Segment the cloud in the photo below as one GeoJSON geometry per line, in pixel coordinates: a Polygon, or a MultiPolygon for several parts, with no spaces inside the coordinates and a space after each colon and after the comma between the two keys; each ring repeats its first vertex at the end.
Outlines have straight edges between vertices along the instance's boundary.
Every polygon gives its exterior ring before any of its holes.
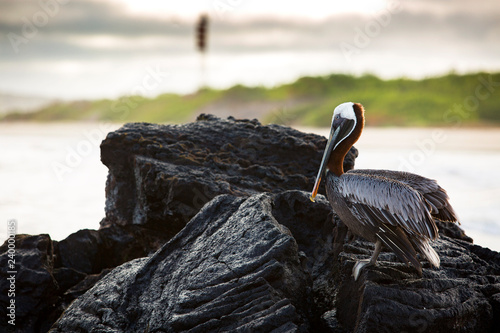
{"type": "Polygon", "coordinates": [[[416,1],[405,1],[404,4],[405,9],[409,12],[416,13],[431,13],[438,16],[463,15],[472,16],[496,15],[497,17],[500,12],[500,7],[497,0],[481,0],[477,1],[463,0],[420,0],[416,1]]]}
{"type": "MultiPolygon", "coordinates": [[[[277,16],[270,12],[259,16],[247,14],[243,7],[222,17],[212,14],[209,26],[208,50],[220,70],[217,75],[223,75],[225,63],[229,67],[232,60],[244,63],[261,61],[256,68],[265,68],[264,59],[279,59],[281,53],[289,62],[290,70],[298,75],[308,73],[307,68],[315,68],[314,73],[336,70],[359,72],[369,71],[377,74],[404,75],[417,72],[429,73],[430,69],[442,72],[456,68],[500,68],[500,3],[496,0],[481,0],[480,4],[465,0],[427,0],[411,1],[389,0],[385,9],[362,14],[356,13],[327,16],[320,18],[306,18],[293,14],[277,16]],[[299,54],[325,59],[326,64],[310,63],[295,59],[299,54]],[[348,57],[342,47],[347,45],[355,51],[348,57]],[[389,11],[393,3],[402,5],[397,10],[389,11]]],[[[150,59],[161,59],[175,67],[188,68],[188,60],[196,56],[194,29],[196,15],[178,17],[173,9],[163,16],[129,11],[126,6],[115,1],[51,0],[0,0],[0,71],[13,77],[17,69],[28,79],[31,72],[36,75],[37,68],[44,67],[44,74],[59,63],[81,63],[80,68],[97,63],[105,64],[116,61],[126,67],[127,62],[146,62],[150,59]],[[46,24],[36,26],[38,32],[25,43],[20,43],[16,53],[9,36],[13,34],[23,37],[23,28],[27,22],[34,24],[44,16],[48,19],[46,24]],[[42,4],[57,4],[62,3],[47,10],[42,4]],[[181,66],[179,59],[186,60],[181,66]]],[[[262,70],[264,76],[267,70],[262,70]]]]}
{"type": "MultiPolygon", "coordinates": [[[[149,39],[156,43],[158,52],[192,49],[194,44],[194,22],[177,18],[173,16],[162,18],[155,16],[133,15],[117,2],[75,0],[58,6],[46,24],[38,29],[37,40],[41,46],[46,42],[53,46],[54,53],[68,56],[72,54],[89,56],[89,53],[102,51],[102,55],[108,56],[114,53],[105,47],[100,51],[97,43],[94,48],[89,41],[98,36],[105,36],[129,45],[128,50],[135,54],[138,50],[136,46],[137,39],[149,39]],[[90,47],[87,52],[84,47],[90,47]]],[[[375,20],[377,16],[354,15],[333,16],[323,20],[301,20],[295,17],[277,19],[271,15],[263,18],[250,17],[246,19],[230,20],[211,20],[209,41],[213,52],[254,52],[287,49],[307,49],[312,50],[333,48],[344,42],[352,41],[358,29],[364,30],[365,26],[375,20]]],[[[401,12],[390,15],[390,23],[381,29],[378,39],[386,46],[392,38],[399,44],[403,38],[419,41],[423,44],[426,39],[430,44],[442,37],[441,44],[451,44],[472,41],[476,44],[499,41],[500,21],[497,14],[500,7],[495,0],[483,0],[481,6],[466,0],[455,0],[452,7],[449,0],[421,0],[405,2],[401,12]]],[[[0,40],[3,49],[8,42],[6,37],[8,33],[14,33],[21,36],[27,18],[33,24],[36,13],[42,11],[48,12],[39,3],[52,3],[57,5],[57,0],[36,1],[20,0],[12,1],[0,0],[0,40]]],[[[123,52],[127,47],[118,47],[116,53],[123,52]]],[[[151,52],[154,47],[146,48],[144,52],[151,52]]],[[[8,52],[2,52],[1,56],[7,56],[8,52]]],[[[42,48],[41,55],[46,54],[42,48]]]]}
{"type": "Polygon", "coordinates": [[[5,33],[9,32],[20,33],[25,23],[23,17],[35,24],[35,17],[41,13],[45,13],[48,18],[47,24],[40,28],[40,34],[74,35],[110,35],[134,37],[138,36],[172,34],[185,35],[189,33],[185,26],[179,26],[173,17],[162,18],[139,15],[134,15],[126,11],[124,7],[115,2],[100,1],[64,0],[60,5],[57,0],[36,1],[30,0],[1,0],[0,5],[0,32],[5,33]],[[51,3],[51,6],[39,5],[44,3],[51,3]]]}

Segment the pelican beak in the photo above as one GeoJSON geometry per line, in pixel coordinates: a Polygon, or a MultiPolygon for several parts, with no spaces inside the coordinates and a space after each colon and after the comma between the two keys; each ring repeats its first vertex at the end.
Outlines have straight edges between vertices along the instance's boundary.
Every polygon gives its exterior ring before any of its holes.
{"type": "Polygon", "coordinates": [[[310,198],[313,203],[318,192],[322,177],[324,175],[325,169],[328,163],[329,159],[337,140],[336,139],[340,131],[340,127],[334,128],[336,127],[332,126],[327,144],[326,145],[322,160],[320,166],[312,192],[310,198]]]}
{"type": "Polygon", "coordinates": [[[346,137],[351,133],[354,127],[355,123],[354,121],[347,119],[340,118],[340,119],[334,121],[332,125],[328,141],[326,145],[322,160],[320,166],[313,189],[310,196],[310,199],[313,203],[317,194],[322,178],[325,173],[325,170],[330,158],[331,154],[338,144],[346,137]]]}

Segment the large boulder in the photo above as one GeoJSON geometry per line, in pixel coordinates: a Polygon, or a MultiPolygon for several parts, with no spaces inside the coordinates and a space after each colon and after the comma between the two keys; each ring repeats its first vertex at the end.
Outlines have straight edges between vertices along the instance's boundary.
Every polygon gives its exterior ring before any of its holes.
{"type": "MultiPolygon", "coordinates": [[[[122,225],[145,225],[149,228],[159,230],[173,236],[210,200],[219,194],[229,194],[237,196],[247,196],[263,192],[277,192],[296,189],[301,190],[312,189],[326,141],[322,136],[304,133],[288,127],[276,125],[263,126],[257,120],[236,120],[232,118],[224,120],[208,115],[201,115],[196,122],[183,125],[161,125],[142,123],[127,124],[118,130],[109,134],[101,145],[101,160],[109,169],[106,191],[106,218],[100,223],[103,227],[115,224],[122,225]]],[[[354,147],[347,156],[344,166],[346,170],[353,169],[357,151],[354,147]]],[[[325,193],[323,186],[319,193],[325,193]]]]}
{"type": "Polygon", "coordinates": [[[183,230],[149,259],[138,259],[117,268],[94,286],[90,291],[73,303],[63,316],[54,326],[52,332],[85,331],[97,330],[101,332],[159,332],[213,332],[218,331],[279,332],[293,331],[308,332],[315,328],[311,319],[313,305],[310,297],[312,281],[303,265],[298,246],[290,231],[273,217],[273,200],[269,194],[258,194],[247,199],[230,196],[219,196],[213,200],[194,217],[183,230]]]}

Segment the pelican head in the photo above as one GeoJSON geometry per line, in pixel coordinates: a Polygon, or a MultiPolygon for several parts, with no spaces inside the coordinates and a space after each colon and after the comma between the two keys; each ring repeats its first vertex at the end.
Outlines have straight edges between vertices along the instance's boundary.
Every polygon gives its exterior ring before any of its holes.
{"type": "Polygon", "coordinates": [[[331,128],[328,141],[326,146],[310,199],[314,201],[318,191],[320,183],[326,168],[335,173],[339,176],[343,173],[343,169],[342,165],[345,155],[360,136],[364,123],[364,111],[362,105],[357,103],[347,102],[341,104],[335,108],[332,119],[331,128]],[[332,153],[337,156],[337,162],[340,161],[340,164],[330,160],[332,153]]]}

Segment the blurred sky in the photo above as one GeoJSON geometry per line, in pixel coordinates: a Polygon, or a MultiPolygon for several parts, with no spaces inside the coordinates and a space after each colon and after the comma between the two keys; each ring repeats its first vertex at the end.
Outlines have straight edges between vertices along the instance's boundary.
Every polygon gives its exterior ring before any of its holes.
{"type": "Polygon", "coordinates": [[[202,0],[180,1],[129,0],[0,0],[0,93],[43,96],[63,99],[115,97],[135,93],[153,96],[163,92],[190,93],[204,83],[221,89],[239,83],[250,85],[273,85],[291,81],[303,75],[320,75],[335,72],[359,74],[372,73],[386,78],[404,76],[418,78],[456,71],[460,73],[481,70],[500,71],[500,0],[408,0],[392,1],[374,0],[326,1],[202,0]],[[194,36],[195,21],[202,11],[210,16],[208,50],[205,61],[205,78],[200,77],[201,60],[195,49],[194,36]]]}

